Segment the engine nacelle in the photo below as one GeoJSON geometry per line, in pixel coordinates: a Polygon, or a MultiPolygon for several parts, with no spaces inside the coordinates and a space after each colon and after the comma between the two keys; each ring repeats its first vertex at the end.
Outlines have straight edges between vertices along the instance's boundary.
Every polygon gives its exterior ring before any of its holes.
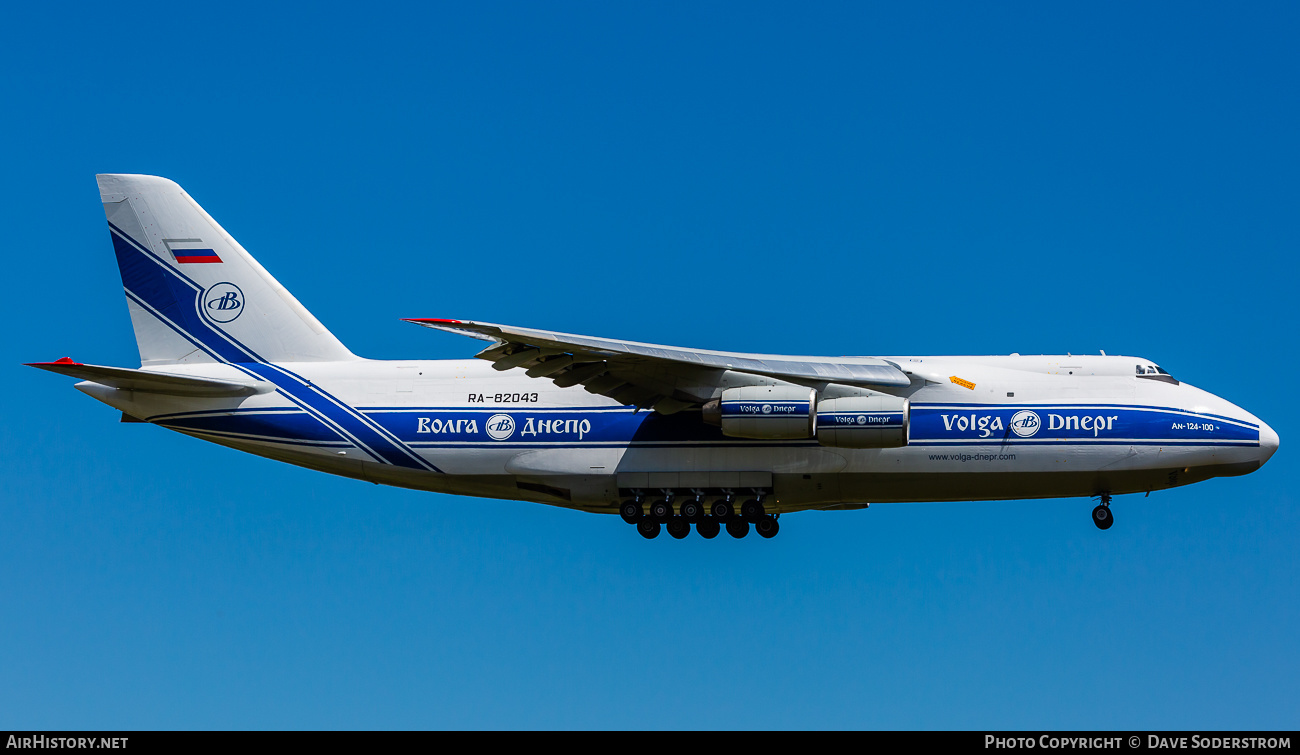
{"type": "Polygon", "coordinates": [[[795,386],[744,386],[725,390],[718,401],[705,405],[704,421],[721,425],[723,434],[732,437],[756,439],[811,439],[815,432],[816,391],[810,388],[795,386]]]}
{"type": "Polygon", "coordinates": [[[828,399],[817,403],[815,416],[817,440],[821,445],[850,448],[891,448],[907,446],[910,411],[910,403],[908,399],[887,395],[874,395],[828,399]]]}

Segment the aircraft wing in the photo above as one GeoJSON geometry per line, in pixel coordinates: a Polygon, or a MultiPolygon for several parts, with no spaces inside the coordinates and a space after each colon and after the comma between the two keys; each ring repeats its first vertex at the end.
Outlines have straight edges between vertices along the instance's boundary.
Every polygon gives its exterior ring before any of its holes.
{"type": "Polygon", "coordinates": [[[629,404],[669,413],[711,400],[724,385],[724,375],[727,371],[758,375],[809,385],[833,383],[864,387],[900,387],[910,385],[910,380],[895,364],[873,357],[811,357],[751,354],[691,349],[536,330],[496,324],[442,319],[407,319],[419,325],[495,342],[476,357],[491,361],[498,371],[522,366],[530,377],[551,379],[562,388],[582,384],[586,390],[629,404]]]}

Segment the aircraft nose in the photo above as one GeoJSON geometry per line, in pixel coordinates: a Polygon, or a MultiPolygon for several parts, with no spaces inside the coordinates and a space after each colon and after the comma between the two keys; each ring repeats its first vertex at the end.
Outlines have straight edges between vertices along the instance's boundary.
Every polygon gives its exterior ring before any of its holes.
{"type": "Polygon", "coordinates": [[[1261,466],[1269,460],[1279,447],[1280,440],[1278,435],[1271,427],[1260,421],[1259,437],[1260,447],[1260,457],[1259,462],[1261,466]]]}

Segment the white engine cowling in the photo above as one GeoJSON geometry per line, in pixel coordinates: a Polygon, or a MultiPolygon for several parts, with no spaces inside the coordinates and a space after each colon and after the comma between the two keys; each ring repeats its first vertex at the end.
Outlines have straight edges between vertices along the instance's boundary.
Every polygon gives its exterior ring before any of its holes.
{"type": "Polygon", "coordinates": [[[910,413],[909,399],[886,395],[872,395],[827,399],[817,403],[815,416],[817,440],[821,445],[850,448],[889,448],[902,447],[908,445],[908,429],[910,413]]]}
{"type": "Polygon", "coordinates": [[[725,390],[720,398],[720,422],[723,434],[732,437],[756,439],[811,439],[815,432],[816,391],[810,388],[795,386],[745,386],[725,390]]]}

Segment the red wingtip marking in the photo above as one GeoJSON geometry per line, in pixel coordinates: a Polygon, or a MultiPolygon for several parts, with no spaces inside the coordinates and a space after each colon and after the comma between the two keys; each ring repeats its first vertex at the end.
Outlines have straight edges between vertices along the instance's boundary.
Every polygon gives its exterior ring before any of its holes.
{"type": "Polygon", "coordinates": [[[69,357],[62,357],[54,363],[59,364],[78,364],[73,360],[69,357]]]}
{"type": "Polygon", "coordinates": [[[462,321],[452,319],[432,318],[403,318],[404,321],[416,323],[439,323],[462,324],[462,321]]]}
{"type": "Polygon", "coordinates": [[[82,366],[82,363],[75,362],[75,361],[68,357],[63,357],[53,362],[33,363],[25,363],[25,366],[63,365],[67,365],[82,366]]]}

